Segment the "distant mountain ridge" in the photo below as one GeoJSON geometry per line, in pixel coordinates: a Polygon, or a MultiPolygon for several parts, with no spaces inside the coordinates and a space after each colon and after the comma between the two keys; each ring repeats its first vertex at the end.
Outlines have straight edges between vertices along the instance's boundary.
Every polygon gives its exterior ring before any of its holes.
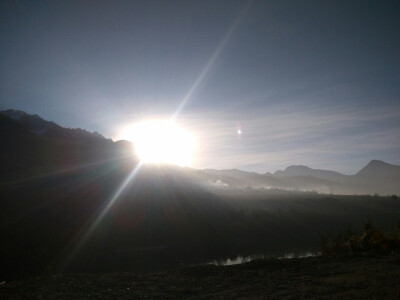
{"type": "Polygon", "coordinates": [[[314,169],[301,165],[293,165],[288,167],[284,170],[279,170],[272,174],[271,173],[261,174],[236,170],[203,170],[205,177],[216,185],[221,187],[242,188],[265,189],[281,189],[305,191],[315,191],[321,193],[352,194],[373,194],[378,193],[384,195],[400,195],[400,166],[394,165],[378,160],[372,160],[358,172],[354,175],[346,175],[333,171],[318,169],[314,169]]]}
{"type": "MultiPolygon", "coordinates": [[[[128,266],[148,265],[149,259],[142,259],[143,248],[153,258],[160,258],[165,254],[188,253],[189,257],[209,251],[210,244],[219,253],[225,253],[226,249],[233,247],[236,255],[248,247],[254,253],[263,247],[270,249],[272,240],[276,247],[280,247],[283,236],[291,246],[300,232],[311,232],[321,220],[328,226],[335,217],[342,222],[347,213],[354,216],[381,210],[390,201],[390,210],[398,211],[398,198],[366,197],[354,197],[361,205],[356,205],[346,197],[331,201],[334,197],[319,197],[318,193],[400,195],[399,167],[374,160],[355,175],[348,176],[332,171],[316,170],[303,166],[291,166],[276,174],[261,174],[236,170],[200,170],[167,165],[157,166],[139,164],[130,143],[126,141],[114,142],[81,129],[67,129],[39,117],[16,111],[0,112],[0,235],[2,242],[0,249],[0,276],[19,276],[23,274],[42,272],[52,266],[62,265],[62,271],[96,272],[117,266],[123,270],[128,266]],[[305,228],[313,210],[319,213],[305,228]],[[364,201],[369,202],[372,208],[365,210],[364,201]],[[280,212],[287,209],[289,214],[280,212]]],[[[385,216],[395,217],[386,212],[385,216]]]]}
{"type": "Polygon", "coordinates": [[[390,164],[383,161],[377,160],[372,160],[355,175],[356,176],[360,178],[372,178],[377,176],[384,177],[392,177],[390,176],[396,175],[400,173],[400,166],[390,164]]]}
{"type": "Polygon", "coordinates": [[[0,114],[9,118],[13,120],[25,128],[30,132],[36,135],[73,141],[86,142],[111,142],[111,140],[106,138],[97,132],[92,133],[83,129],[78,128],[74,129],[62,127],[55,123],[50,121],[46,121],[36,114],[32,115],[26,113],[22,111],[9,109],[10,110],[1,111],[0,114]]]}
{"type": "Polygon", "coordinates": [[[47,121],[36,115],[31,115],[21,111],[13,110],[0,111],[0,179],[5,181],[52,172],[69,169],[78,166],[84,166],[103,161],[118,159],[129,156],[133,157],[133,152],[132,145],[127,142],[114,142],[110,139],[107,139],[98,133],[91,133],[82,129],[76,129],[64,128],[53,122],[47,121]]]}
{"type": "Polygon", "coordinates": [[[300,165],[293,165],[288,167],[283,171],[279,170],[274,173],[274,176],[280,177],[280,178],[284,177],[293,176],[312,176],[323,179],[328,180],[339,180],[339,181],[343,179],[345,175],[342,174],[337,172],[333,171],[318,169],[313,169],[306,166],[300,165]]]}
{"type": "MultiPolygon", "coordinates": [[[[115,142],[105,138],[97,132],[91,133],[82,129],[76,129],[64,128],[53,122],[47,121],[36,115],[32,115],[16,110],[0,111],[0,173],[1,177],[6,178],[12,173],[31,172],[37,172],[43,169],[56,169],[62,167],[118,157],[132,153],[132,145],[128,142],[121,141],[115,142]]],[[[273,173],[262,174],[234,169],[228,170],[215,170],[209,169],[201,170],[187,169],[187,176],[213,190],[224,189],[250,188],[261,190],[279,189],[286,190],[311,191],[322,193],[351,194],[371,194],[378,193],[382,195],[400,194],[400,166],[393,165],[379,160],[373,160],[354,175],[346,175],[333,171],[318,169],[313,169],[303,165],[293,165],[273,173]]]]}
{"type": "MultiPolygon", "coordinates": [[[[144,249],[152,254],[154,249],[169,252],[189,251],[190,257],[202,244],[204,248],[221,240],[221,234],[214,228],[224,228],[220,221],[230,217],[231,207],[187,176],[186,169],[172,166],[141,166],[134,154],[131,143],[124,141],[115,142],[101,138],[99,143],[90,133],[66,129],[36,117],[19,113],[9,116],[0,113],[0,235],[2,243],[0,249],[0,275],[2,280],[8,276],[18,276],[22,273],[39,273],[49,266],[57,265],[64,271],[65,267],[80,271],[98,270],[99,266],[113,268],[117,266],[124,268],[131,263],[138,267],[137,256],[144,249]],[[32,128],[44,128],[55,133],[51,135],[32,132],[32,128]]],[[[145,270],[148,264],[147,260],[143,260],[145,270]]]]}

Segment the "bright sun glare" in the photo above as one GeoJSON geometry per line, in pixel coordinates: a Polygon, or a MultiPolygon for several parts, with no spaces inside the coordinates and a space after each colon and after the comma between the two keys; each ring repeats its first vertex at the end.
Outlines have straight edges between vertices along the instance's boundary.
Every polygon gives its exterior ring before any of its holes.
{"type": "Polygon", "coordinates": [[[188,132],[171,121],[165,120],[155,120],[136,123],[126,127],[123,131],[120,138],[133,142],[136,154],[137,154],[142,162],[147,163],[160,163],[175,164],[181,166],[187,166],[191,164],[195,148],[195,141],[193,135],[188,132]]]}

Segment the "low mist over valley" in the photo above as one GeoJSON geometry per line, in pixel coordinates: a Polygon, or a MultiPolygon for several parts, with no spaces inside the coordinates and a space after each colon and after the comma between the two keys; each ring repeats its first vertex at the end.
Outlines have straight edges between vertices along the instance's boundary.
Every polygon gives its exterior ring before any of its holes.
{"type": "Polygon", "coordinates": [[[371,299],[399,299],[400,273],[400,1],[380,0],[315,1],[207,0],[98,1],[0,0],[0,299],[371,299]]]}
{"type": "Polygon", "coordinates": [[[327,231],[336,232],[350,224],[359,229],[365,221],[370,220],[389,230],[400,217],[400,208],[398,179],[400,167],[380,161],[372,161],[355,175],[347,176],[333,171],[317,170],[302,166],[291,166],[280,172],[262,174],[233,170],[201,170],[170,165],[142,164],[135,155],[133,145],[125,141],[114,142],[98,134],[79,129],[67,129],[39,117],[19,111],[8,110],[0,113],[1,169],[1,195],[2,277],[11,278],[42,272],[49,268],[61,271],[99,272],[128,271],[145,272],[169,268],[182,264],[204,263],[244,255],[283,256],[287,253],[317,253],[320,233],[327,231]]]}
{"type": "MultiPolygon", "coordinates": [[[[68,129],[43,119],[36,115],[29,115],[22,111],[9,110],[0,112],[4,139],[4,151],[8,151],[7,155],[2,156],[2,175],[10,179],[13,173],[17,174],[41,171],[41,172],[79,167],[89,163],[98,163],[102,160],[120,159],[125,158],[137,163],[138,159],[135,155],[134,145],[127,141],[114,141],[105,138],[97,132],[91,133],[82,129],[68,129]]],[[[248,193],[254,190],[268,193],[268,190],[282,190],[304,192],[315,192],[324,194],[361,195],[373,194],[386,195],[400,195],[400,166],[393,165],[379,160],[372,160],[354,175],[344,175],[334,171],[314,169],[301,165],[288,166],[285,170],[279,170],[273,173],[268,173],[261,174],[233,169],[229,170],[214,170],[210,169],[200,170],[188,168],[184,168],[178,172],[185,172],[187,177],[206,188],[213,190],[246,189],[248,193]]]]}

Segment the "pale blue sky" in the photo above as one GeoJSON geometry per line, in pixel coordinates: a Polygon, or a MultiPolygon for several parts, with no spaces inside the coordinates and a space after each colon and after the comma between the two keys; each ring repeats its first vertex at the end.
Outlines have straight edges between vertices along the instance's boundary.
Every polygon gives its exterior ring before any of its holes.
{"type": "Polygon", "coordinates": [[[272,171],[293,164],[304,164],[316,168],[327,168],[350,174],[354,173],[371,159],[380,159],[400,165],[400,66],[399,1],[2,1],[0,9],[0,109],[13,108],[36,114],[67,127],[79,127],[103,133],[107,137],[117,138],[122,126],[130,122],[156,116],[169,117],[174,114],[183,99],[187,99],[176,120],[189,128],[198,136],[200,146],[194,166],[201,168],[236,168],[261,172],[272,171]],[[243,133],[240,139],[236,136],[236,126],[242,126],[243,133]]]}

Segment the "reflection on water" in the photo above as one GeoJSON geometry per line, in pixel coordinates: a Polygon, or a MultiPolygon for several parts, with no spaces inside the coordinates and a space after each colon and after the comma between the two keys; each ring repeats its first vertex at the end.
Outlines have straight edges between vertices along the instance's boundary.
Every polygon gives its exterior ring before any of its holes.
{"type": "Polygon", "coordinates": [[[249,262],[255,258],[253,258],[249,256],[242,257],[244,256],[239,256],[234,259],[231,259],[229,258],[225,260],[216,260],[210,263],[216,265],[221,265],[223,266],[234,265],[249,262]]]}
{"type": "Polygon", "coordinates": [[[318,254],[311,252],[307,252],[299,254],[293,253],[293,252],[291,253],[287,253],[283,256],[282,257],[278,257],[278,259],[284,259],[299,258],[303,258],[315,256],[318,254]]]}
{"type": "Polygon", "coordinates": [[[308,252],[299,253],[295,253],[291,252],[293,253],[286,253],[282,256],[277,256],[279,257],[268,255],[258,255],[240,256],[236,256],[238,257],[232,259],[230,258],[218,260],[215,260],[209,263],[210,264],[221,266],[226,266],[240,264],[249,262],[254,260],[263,259],[268,259],[275,258],[282,259],[303,258],[309,257],[316,256],[316,253],[308,252]]]}

